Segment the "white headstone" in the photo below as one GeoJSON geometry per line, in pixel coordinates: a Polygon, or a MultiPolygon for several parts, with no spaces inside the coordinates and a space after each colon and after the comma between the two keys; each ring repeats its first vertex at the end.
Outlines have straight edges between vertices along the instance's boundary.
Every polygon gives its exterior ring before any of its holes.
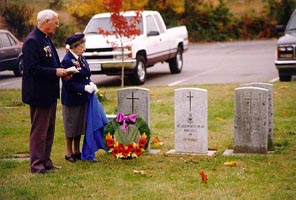
{"type": "Polygon", "coordinates": [[[235,89],[235,99],[234,106],[235,110],[234,119],[234,153],[267,153],[268,145],[268,117],[269,113],[268,108],[268,98],[269,92],[267,89],[255,87],[242,87],[235,89]]]}
{"type": "Polygon", "coordinates": [[[273,85],[268,83],[247,83],[249,84],[244,84],[239,87],[257,87],[266,89],[269,91],[268,94],[268,131],[268,148],[269,150],[273,150],[274,148],[274,129],[273,118],[274,114],[273,101],[273,85]]]}
{"type": "Polygon", "coordinates": [[[195,88],[183,88],[175,90],[175,153],[189,153],[208,154],[208,146],[207,107],[207,90],[203,89],[195,88]]]}
{"type": "Polygon", "coordinates": [[[143,88],[131,87],[132,88],[128,88],[118,89],[117,93],[118,101],[118,112],[122,112],[126,115],[131,114],[135,114],[140,117],[144,119],[147,123],[149,126],[150,124],[150,90],[148,89],[143,88]]]}

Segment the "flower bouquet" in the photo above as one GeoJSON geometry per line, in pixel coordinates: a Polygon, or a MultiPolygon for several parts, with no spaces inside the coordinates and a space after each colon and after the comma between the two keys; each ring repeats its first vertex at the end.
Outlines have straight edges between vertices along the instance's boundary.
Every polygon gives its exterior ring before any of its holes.
{"type": "Polygon", "coordinates": [[[98,90],[96,94],[100,102],[103,102],[108,100],[106,94],[106,92],[102,90],[98,90]]]}

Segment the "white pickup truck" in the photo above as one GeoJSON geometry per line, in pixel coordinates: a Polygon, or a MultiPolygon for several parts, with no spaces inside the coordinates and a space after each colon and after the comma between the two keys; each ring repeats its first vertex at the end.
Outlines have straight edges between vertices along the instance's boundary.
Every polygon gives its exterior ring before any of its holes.
{"type": "MultiPolygon", "coordinates": [[[[170,72],[174,74],[182,72],[183,62],[183,54],[188,48],[188,33],[186,27],[182,26],[171,28],[167,28],[159,12],[155,11],[143,11],[141,14],[141,21],[136,27],[142,32],[132,40],[123,44],[124,59],[122,59],[122,52],[120,46],[115,47],[110,44],[110,40],[118,40],[116,37],[108,36],[109,43],[107,41],[106,36],[99,34],[99,28],[112,32],[110,17],[110,13],[104,13],[93,16],[85,28],[84,32],[86,39],[86,50],[83,54],[87,60],[93,74],[120,75],[122,72],[122,67],[124,62],[124,75],[127,75],[129,79],[133,84],[138,85],[144,84],[147,76],[146,68],[150,67],[159,62],[168,62],[169,64],[170,72]]],[[[136,15],[136,11],[128,11],[124,13],[125,17],[129,18],[136,15]]]]}

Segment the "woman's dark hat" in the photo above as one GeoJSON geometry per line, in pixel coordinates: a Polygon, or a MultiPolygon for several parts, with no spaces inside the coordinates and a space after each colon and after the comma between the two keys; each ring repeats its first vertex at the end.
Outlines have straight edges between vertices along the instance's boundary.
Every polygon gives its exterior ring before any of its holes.
{"type": "Polygon", "coordinates": [[[84,34],[82,33],[77,33],[79,34],[74,34],[70,36],[67,38],[65,43],[67,44],[65,45],[70,45],[70,46],[74,43],[84,38],[84,34]]]}

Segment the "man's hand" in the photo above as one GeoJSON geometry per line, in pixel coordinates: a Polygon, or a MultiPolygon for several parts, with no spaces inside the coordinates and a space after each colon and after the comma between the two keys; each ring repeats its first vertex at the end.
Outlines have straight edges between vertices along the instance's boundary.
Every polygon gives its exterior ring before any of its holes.
{"type": "Polygon", "coordinates": [[[56,76],[61,77],[63,77],[67,75],[67,73],[66,69],[62,68],[57,68],[56,71],[56,76]]]}
{"type": "Polygon", "coordinates": [[[72,78],[72,74],[69,74],[63,77],[64,80],[68,80],[72,78]]]}

